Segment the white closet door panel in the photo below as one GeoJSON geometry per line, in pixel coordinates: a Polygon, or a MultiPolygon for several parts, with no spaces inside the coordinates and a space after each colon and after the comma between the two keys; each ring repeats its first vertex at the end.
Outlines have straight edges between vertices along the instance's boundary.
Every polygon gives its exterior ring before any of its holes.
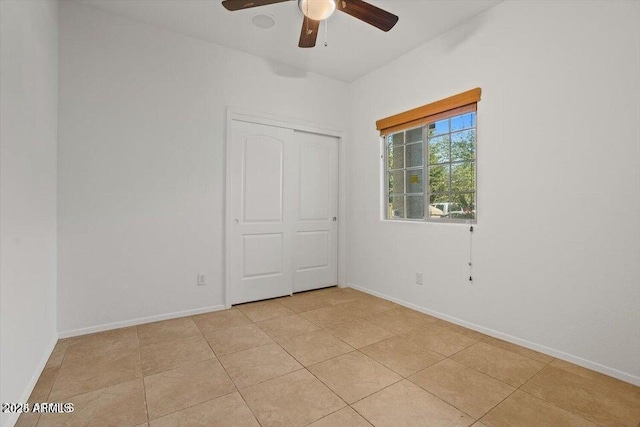
{"type": "Polygon", "coordinates": [[[317,231],[300,231],[296,233],[296,241],[295,247],[298,254],[297,271],[302,271],[314,269],[326,268],[330,267],[331,253],[331,238],[329,230],[321,230],[317,231]]]}
{"type": "Polygon", "coordinates": [[[230,155],[231,160],[230,193],[231,217],[227,219],[227,235],[230,240],[230,298],[231,304],[253,301],[291,294],[293,286],[293,212],[290,200],[293,196],[291,180],[284,177],[292,172],[292,158],[293,130],[232,120],[230,155]]]}
{"type": "Polygon", "coordinates": [[[282,222],[283,204],[283,179],[284,141],[280,140],[268,135],[253,135],[245,137],[243,155],[244,164],[242,165],[243,175],[243,222],[282,222]]]}
{"type": "Polygon", "coordinates": [[[295,212],[294,233],[294,292],[302,291],[336,285],[337,281],[338,185],[338,138],[321,135],[299,132],[295,132],[295,150],[298,161],[293,164],[296,169],[298,199],[294,200],[295,212]]]}
{"type": "Polygon", "coordinates": [[[331,213],[331,177],[327,174],[330,173],[331,147],[326,145],[321,145],[317,143],[305,143],[305,136],[299,148],[300,152],[299,213],[298,220],[319,220],[324,221],[328,220],[331,213]]]}

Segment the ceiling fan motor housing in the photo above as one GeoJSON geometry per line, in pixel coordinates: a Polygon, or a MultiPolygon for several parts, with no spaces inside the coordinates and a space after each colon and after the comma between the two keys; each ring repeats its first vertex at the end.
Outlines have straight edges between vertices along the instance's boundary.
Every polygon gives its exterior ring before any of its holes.
{"type": "Polygon", "coordinates": [[[327,19],[336,9],[336,0],[298,0],[298,6],[305,16],[313,20],[319,21],[327,19]]]}

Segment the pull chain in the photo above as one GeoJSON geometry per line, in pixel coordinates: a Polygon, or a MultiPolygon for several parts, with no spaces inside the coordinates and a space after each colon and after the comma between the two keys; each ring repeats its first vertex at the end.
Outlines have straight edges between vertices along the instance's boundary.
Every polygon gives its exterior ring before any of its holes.
{"type": "Polygon", "coordinates": [[[325,26],[324,24],[325,30],[325,39],[324,46],[327,47],[328,45],[328,19],[326,19],[324,20],[325,26]]]}
{"type": "Polygon", "coordinates": [[[470,226],[469,247],[469,260],[468,264],[469,268],[469,280],[472,284],[473,283],[473,279],[472,275],[473,269],[473,260],[472,256],[473,252],[472,253],[473,246],[472,244],[473,240],[473,233],[474,229],[473,226],[470,226]]]}

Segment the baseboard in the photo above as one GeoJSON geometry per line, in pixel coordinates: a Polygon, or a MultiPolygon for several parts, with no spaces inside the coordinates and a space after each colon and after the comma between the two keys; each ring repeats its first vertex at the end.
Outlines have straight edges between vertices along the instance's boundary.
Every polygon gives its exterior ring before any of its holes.
{"type": "MultiPolygon", "coordinates": [[[[46,366],[47,363],[53,351],[58,340],[58,336],[54,335],[48,344],[45,352],[38,364],[30,380],[24,390],[21,397],[17,402],[27,402],[37,382],[46,366]]],[[[11,427],[15,425],[20,415],[19,413],[11,413],[5,422],[4,427],[11,427]]]]}
{"type": "Polygon", "coordinates": [[[397,298],[347,282],[346,286],[396,303],[415,310],[438,318],[482,333],[539,352],[580,366],[615,378],[640,387],[640,377],[624,372],[618,370],[565,352],[507,334],[469,322],[407,302],[397,298]]]}
{"type": "Polygon", "coordinates": [[[176,312],[135,319],[99,325],[83,328],[65,331],[59,333],[60,338],[66,338],[110,330],[125,327],[138,325],[188,316],[217,311],[225,309],[225,305],[217,305],[206,307],[176,312]]]}

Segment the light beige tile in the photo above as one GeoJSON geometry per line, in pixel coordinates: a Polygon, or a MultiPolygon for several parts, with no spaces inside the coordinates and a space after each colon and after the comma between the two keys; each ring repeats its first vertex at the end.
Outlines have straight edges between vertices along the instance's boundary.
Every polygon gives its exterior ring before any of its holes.
{"type": "Polygon", "coordinates": [[[119,352],[139,348],[136,326],[101,332],[77,337],[69,344],[66,350],[63,363],[69,363],[88,358],[102,355],[111,352],[119,352]]]}
{"type": "Polygon", "coordinates": [[[503,402],[482,418],[482,422],[488,427],[509,427],[513,426],[532,427],[563,426],[570,427],[587,427],[595,425],[580,417],[542,400],[518,390],[503,402]]]}
{"type": "Polygon", "coordinates": [[[479,332],[470,329],[448,322],[438,319],[435,323],[436,325],[449,330],[455,332],[465,335],[478,341],[488,338],[488,336],[479,332]]]}
{"type": "Polygon", "coordinates": [[[408,331],[398,335],[408,337],[418,342],[427,336],[439,335],[448,333],[453,332],[440,326],[433,322],[420,327],[411,329],[408,331]]]}
{"type": "Polygon", "coordinates": [[[46,367],[52,367],[59,366],[62,364],[64,356],[69,345],[71,341],[58,340],[47,362],[46,367]]]}
{"type": "Polygon", "coordinates": [[[360,319],[358,316],[339,306],[332,306],[309,311],[301,313],[302,316],[319,327],[323,328],[360,319]]]}
{"type": "Polygon", "coordinates": [[[150,419],[154,419],[221,396],[235,391],[234,385],[220,364],[216,359],[208,359],[150,376],[144,378],[146,393],[147,406],[150,419]]]}
{"type": "Polygon", "coordinates": [[[311,333],[289,338],[277,339],[280,345],[303,365],[307,366],[322,362],[328,359],[353,351],[353,348],[322,329],[311,333]]]}
{"type": "Polygon", "coordinates": [[[30,412],[26,413],[21,413],[19,417],[14,426],[15,427],[35,427],[38,422],[40,417],[40,413],[35,413],[30,412]]]}
{"type": "Polygon", "coordinates": [[[333,305],[341,304],[347,302],[353,301],[361,298],[365,296],[366,294],[361,293],[347,289],[334,287],[335,288],[329,288],[323,291],[322,297],[328,302],[333,305]]]}
{"type": "Polygon", "coordinates": [[[139,342],[141,346],[180,339],[200,335],[200,331],[194,322],[190,317],[174,319],[151,323],[137,326],[139,342]]]}
{"type": "Polygon", "coordinates": [[[253,303],[244,304],[236,306],[236,308],[248,317],[252,322],[258,322],[280,317],[282,317],[294,314],[295,313],[275,300],[268,300],[266,301],[261,301],[253,303]]]}
{"type": "Polygon", "coordinates": [[[400,308],[407,311],[413,315],[425,321],[430,325],[437,325],[437,324],[442,322],[440,319],[425,313],[406,307],[398,306],[400,308]]]}
{"type": "Polygon", "coordinates": [[[306,370],[300,370],[242,390],[241,393],[263,427],[286,427],[303,426],[337,410],[345,406],[344,402],[306,370]]]}
{"type": "Polygon", "coordinates": [[[295,294],[290,297],[284,297],[276,300],[294,312],[299,313],[329,306],[332,305],[320,295],[316,295],[312,293],[303,293],[299,294],[295,294]]]}
{"type": "Polygon", "coordinates": [[[408,378],[412,382],[475,418],[480,418],[500,402],[516,390],[515,388],[449,359],[446,359],[429,367],[408,378]]]}
{"type": "Polygon", "coordinates": [[[131,426],[146,423],[147,417],[142,379],[130,381],[65,399],[65,402],[73,403],[73,412],[64,414],[54,413],[42,414],[38,426],[46,426],[125,426],[131,426]]]}
{"type": "Polygon", "coordinates": [[[417,386],[406,380],[404,380],[356,403],[352,406],[370,422],[377,427],[395,427],[399,426],[408,427],[456,427],[468,426],[473,423],[474,419],[417,386]]]}
{"type": "Polygon", "coordinates": [[[54,383],[59,371],[60,367],[48,367],[43,370],[34,387],[28,401],[32,403],[37,402],[46,402],[52,389],[54,383]]]}
{"type": "Polygon", "coordinates": [[[414,340],[415,344],[421,347],[448,357],[478,342],[476,339],[456,332],[449,331],[442,333],[431,334],[435,329],[437,327],[432,327],[426,334],[427,328],[421,328],[414,330],[414,333],[404,335],[414,340]]]}
{"type": "Polygon", "coordinates": [[[49,397],[50,401],[60,401],[68,397],[74,396],[136,379],[142,377],[142,373],[139,354],[139,349],[127,350],[120,353],[108,353],[104,355],[81,360],[71,363],[63,364],[60,368],[49,397]]]}
{"type": "Polygon", "coordinates": [[[484,339],[485,344],[486,343],[503,349],[529,358],[546,364],[550,363],[553,359],[553,357],[534,351],[524,347],[520,346],[501,340],[492,337],[488,337],[484,339]]]}
{"type": "Polygon", "coordinates": [[[210,332],[205,337],[218,357],[220,356],[274,343],[272,339],[253,323],[231,328],[217,330],[210,332]]]}
{"type": "Polygon", "coordinates": [[[344,292],[352,293],[353,294],[360,298],[372,298],[378,300],[384,300],[371,294],[349,287],[341,287],[343,288],[338,288],[340,289],[344,292]]]}
{"type": "Polygon", "coordinates": [[[597,372],[576,365],[556,358],[550,365],[554,367],[568,371],[572,373],[597,382],[601,382],[622,392],[631,394],[640,398],[640,387],[634,385],[597,372]]]}
{"type": "Polygon", "coordinates": [[[220,361],[238,388],[244,388],[288,373],[303,368],[300,364],[279,346],[276,344],[272,344],[254,348],[247,350],[219,357],[220,361]]]}
{"type": "Polygon", "coordinates": [[[445,357],[437,353],[432,352],[418,345],[414,341],[402,336],[396,336],[360,349],[360,351],[401,375],[405,377],[415,373],[443,359],[445,357]]]}
{"type": "Polygon", "coordinates": [[[368,422],[354,410],[350,407],[346,407],[311,424],[307,427],[371,427],[371,424],[368,422]]]}
{"type": "Polygon", "coordinates": [[[400,308],[400,306],[392,302],[373,297],[362,297],[355,300],[340,304],[340,307],[349,311],[359,317],[364,317],[391,310],[400,308]]]}
{"type": "Polygon", "coordinates": [[[549,365],[521,387],[521,390],[533,395],[597,424],[603,426],[627,426],[636,427],[640,421],[640,397],[633,393],[627,392],[618,388],[609,386],[602,382],[592,380],[572,372],[549,365]]]}
{"type": "MultiPolygon", "coordinates": [[[[332,289],[335,293],[346,296],[348,295],[352,298],[351,300],[367,299],[382,300],[376,296],[357,290],[353,288],[336,286],[332,288],[325,288],[326,289],[322,291],[328,291],[332,289]]],[[[336,294],[331,294],[334,295],[336,294]]],[[[344,301],[347,302],[349,301],[344,301]]]]}
{"type": "Polygon", "coordinates": [[[520,355],[488,344],[483,342],[480,342],[452,356],[452,359],[476,370],[500,380],[515,387],[519,387],[543,368],[545,364],[520,355]]]}
{"type": "Polygon", "coordinates": [[[234,392],[174,413],[150,422],[151,427],[207,427],[211,426],[222,427],[260,427],[252,413],[238,392],[234,392]]]}
{"type": "Polygon", "coordinates": [[[205,339],[200,335],[191,337],[170,341],[161,342],[154,344],[143,346],[140,349],[143,375],[147,376],[164,371],[176,368],[183,365],[216,357],[205,339]]]}
{"type": "Polygon", "coordinates": [[[193,316],[191,317],[204,335],[210,334],[212,332],[217,330],[239,326],[252,323],[250,319],[246,317],[243,313],[236,309],[229,309],[193,316]]]}
{"type": "Polygon", "coordinates": [[[403,308],[400,308],[391,310],[368,316],[363,318],[383,328],[396,334],[400,334],[405,333],[417,328],[428,327],[431,322],[428,318],[420,316],[410,310],[403,308]]]}
{"type": "Polygon", "coordinates": [[[394,334],[372,323],[365,320],[356,320],[325,328],[325,330],[337,337],[348,344],[355,348],[360,348],[394,336],[394,334]]]}
{"type": "Polygon", "coordinates": [[[257,323],[257,326],[270,336],[273,338],[282,337],[291,337],[319,330],[320,328],[297,314],[277,318],[257,323]]]}
{"type": "Polygon", "coordinates": [[[384,388],[402,379],[399,375],[370,358],[359,352],[352,352],[309,367],[308,369],[325,384],[349,404],[384,388]]]}

